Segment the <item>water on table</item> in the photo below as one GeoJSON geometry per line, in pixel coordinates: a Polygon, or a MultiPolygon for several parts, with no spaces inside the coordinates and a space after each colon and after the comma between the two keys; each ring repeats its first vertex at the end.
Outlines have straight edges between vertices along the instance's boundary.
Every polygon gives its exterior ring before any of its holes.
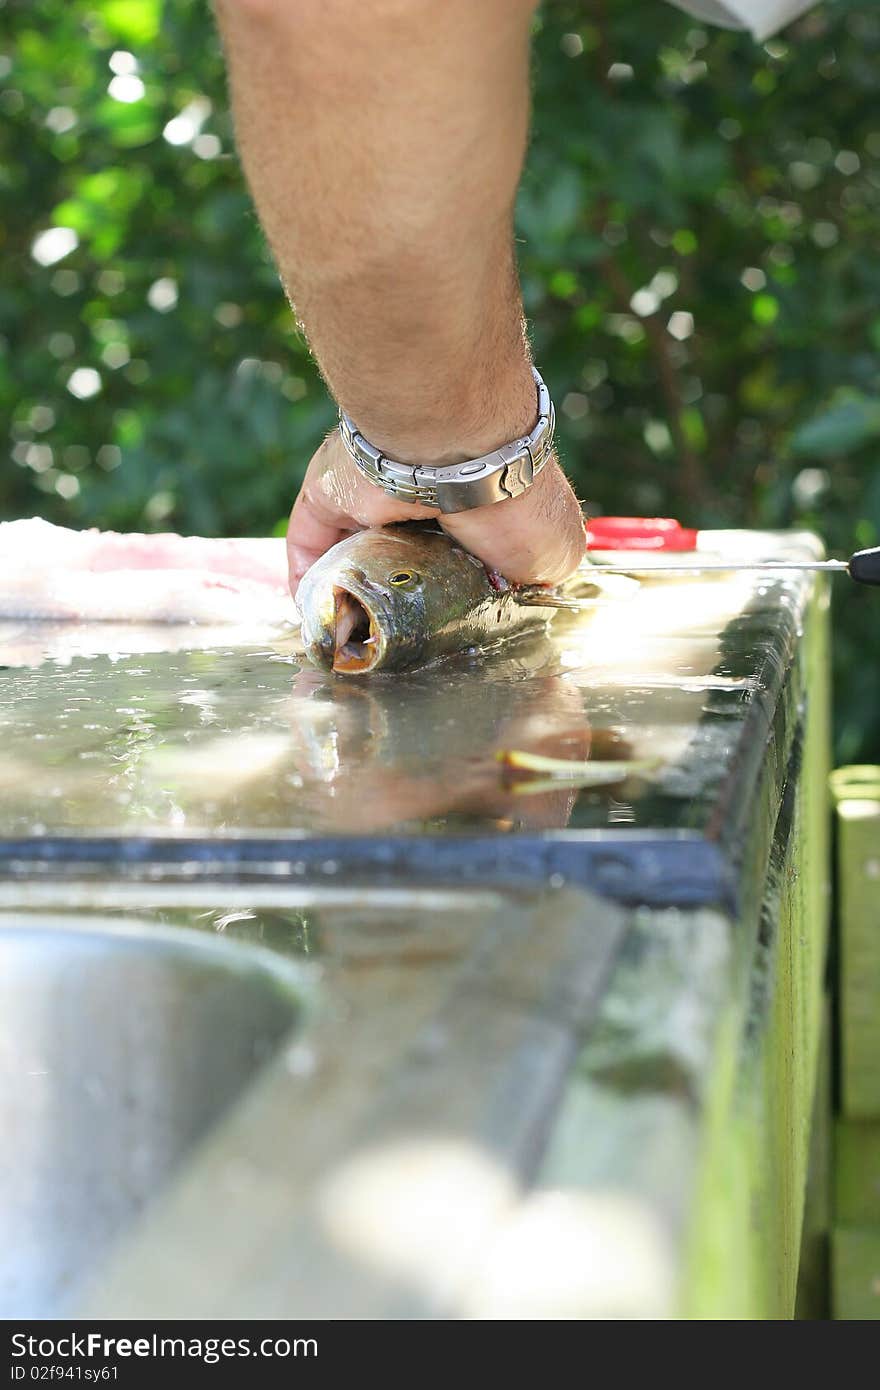
{"type": "MultiPolygon", "coordinates": [[[[550,634],[488,653],[469,653],[413,674],[347,679],[321,673],[305,663],[297,639],[214,629],[5,624],[0,630],[0,835],[117,834],[234,836],[300,832],[313,834],[542,829],[573,827],[699,826],[705,822],[735,750],[750,703],[760,695],[775,634],[796,628],[813,581],[796,575],[741,574],[644,581],[635,596],[608,602],[589,614],[557,618],[550,634]],[[536,788],[522,780],[511,782],[496,754],[512,748],[569,760],[656,759],[656,770],[597,788],[536,788]]],[[[797,553],[809,558],[816,552],[803,540],[797,553]]]]}

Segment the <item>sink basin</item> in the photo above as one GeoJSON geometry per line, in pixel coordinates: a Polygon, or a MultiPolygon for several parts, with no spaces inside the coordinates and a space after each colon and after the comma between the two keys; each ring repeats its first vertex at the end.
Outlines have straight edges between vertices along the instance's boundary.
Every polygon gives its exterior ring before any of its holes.
{"type": "Polygon", "coordinates": [[[204,1136],[297,1025],[303,1012],[303,974],[264,950],[171,931],[142,923],[67,916],[26,917],[0,913],[0,1130],[6,1139],[0,1154],[0,1317],[50,1317],[67,1290],[93,1269],[113,1242],[162,1188],[188,1152],[204,1136]]]}

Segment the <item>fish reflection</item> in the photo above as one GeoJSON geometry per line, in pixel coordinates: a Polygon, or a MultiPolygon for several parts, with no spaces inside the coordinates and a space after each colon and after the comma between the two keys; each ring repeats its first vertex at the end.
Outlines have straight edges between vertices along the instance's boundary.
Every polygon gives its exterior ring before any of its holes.
{"type": "MultiPolygon", "coordinates": [[[[576,783],[525,785],[497,761],[497,754],[508,749],[572,764],[630,758],[631,749],[614,731],[592,729],[584,709],[586,698],[578,672],[560,670],[554,645],[542,637],[520,641],[501,654],[457,657],[428,671],[350,682],[299,664],[296,644],[276,641],[270,648],[86,658],[6,671],[0,684],[0,724],[5,742],[0,761],[0,832],[7,834],[66,834],[92,831],[141,834],[376,833],[399,830],[543,829],[565,826],[582,789],[576,783]]],[[[602,787],[594,797],[626,796],[626,767],[619,782],[602,787]]]]}
{"type": "Polygon", "coordinates": [[[475,683],[470,673],[410,675],[382,683],[343,683],[316,671],[302,670],[294,679],[289,709],[304,797],[315,829],[364,834],[401,826],[448,828],[482,825],[502,831],[564,827],[579,793],[577,786],[550,786],[529,795],[506,774],[496,755],[512,746],[536,755],[580,763],[589,758],[626,759],[630,748],[614,731],[593,731],[584,712],[583,693],[563,675],[545,674],[515,680],[508,665],[508,677],[475,683]]]}

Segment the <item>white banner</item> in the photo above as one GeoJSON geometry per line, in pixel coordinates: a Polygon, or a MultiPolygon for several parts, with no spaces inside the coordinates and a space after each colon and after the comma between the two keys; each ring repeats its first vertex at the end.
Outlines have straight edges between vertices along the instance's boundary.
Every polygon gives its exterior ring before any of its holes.
{"type": "Polygon", "coordinates": [[[731,28],[747,28],[758,41],[765,39],[814,6],[817,0],[671,0],[672,3],[701,19],[731,28]]]}

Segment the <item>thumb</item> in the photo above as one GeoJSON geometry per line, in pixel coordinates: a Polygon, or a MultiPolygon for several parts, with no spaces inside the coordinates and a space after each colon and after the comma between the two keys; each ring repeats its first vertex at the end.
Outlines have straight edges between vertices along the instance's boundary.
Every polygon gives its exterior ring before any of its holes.
{"type": "Polygon", "coordinates": [[[554,457],[543,469],[529,489],[518,497],[473,510],[441,515],[439,520],[444,529],[486,565],[514,583],[558,583],[572,574],[584,558],[586,543],[583,514],[570,484],[554,457]]]}

